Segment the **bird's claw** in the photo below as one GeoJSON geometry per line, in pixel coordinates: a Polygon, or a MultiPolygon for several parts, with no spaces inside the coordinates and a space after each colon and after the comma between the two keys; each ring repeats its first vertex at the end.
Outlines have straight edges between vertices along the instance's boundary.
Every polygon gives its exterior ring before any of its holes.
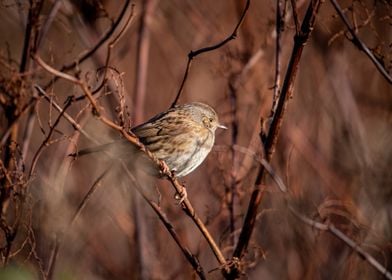
{"type": "Polygon", "coordinates": [[[183,187],[181,191],[176,193],[174,198],[178,201],[178,205],[182,204],[187,197],[187,192],[185,187],[183,187]]]}
{"type": "Polygon", "coordinates": [[[170,173],[170,171],[169,167],[165,164],[161,164],[160,167],[160,176],[167,176],[168,173],[170,173]]]}

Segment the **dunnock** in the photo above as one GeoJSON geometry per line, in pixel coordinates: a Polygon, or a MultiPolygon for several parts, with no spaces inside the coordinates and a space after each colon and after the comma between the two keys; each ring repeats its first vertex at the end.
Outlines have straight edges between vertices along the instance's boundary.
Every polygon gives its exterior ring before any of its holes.
{"type": "MultiPolygon", "coordinates": [[[[212,149],[215,139],[215,132],[218,127],[226,129],[227,128],[219,123],[217,114],[214,109],[207,105],[199,102],[194,102],[189,104],[179,105],[157,115],[141,125],[134,127],[131,131],[138,136],[140,140],[146,147],[150,151],[159,159],[165,161],[171,171],[178,177],[183,177],[191,172],[200,165],[212,149]]],[[[76,155],[81,155],[101,150],[105,150],[113,145],[120,146],[125,145],[124,149],[130,145],[129,141],[121,140],[115,142],[92,148],[79,151],[76,155]]],[[[129,153],[125,152],[118,156],[123,158],[129,153]]]]}

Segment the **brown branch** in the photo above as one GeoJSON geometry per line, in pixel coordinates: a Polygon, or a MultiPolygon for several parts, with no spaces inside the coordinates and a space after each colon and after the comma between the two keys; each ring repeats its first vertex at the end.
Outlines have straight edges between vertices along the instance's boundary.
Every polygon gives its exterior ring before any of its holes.
{"type": "MultiPolygon", "coordinates": [[[[109,67],[110,69],[109,65],[111,54],[111,52],[114,47],[123,35],[128,28],[130,24],[132,21],[134,14],[134,9],[135,5],[133,4],[132,3],[130,13],[122,28],[120,30],[116,37],[114,37],[112,41],[108,43],[106,59],[105,61],[104,72],[101,84],[94,90],[92,91],[92,95],[93,95],[100,91],[102,87],[106,84],[107,80],[107,74],[109,67]]],[[[82,100],[85,98],[85,94],[81,96],[76,98],[76,101],[82,100]]]]}
{"type": "Polygon", "coordinates": [[[87,203],[103,179],[111,169],[112,165],[107,168],[101,174],[94,182],[86,194],[83,198],[76,210],[69,223],[69,224],[64,231],[56,234],[55,243],[53,248],[52,253],[49,259],[48,267],[46,272],[46,276],[48,279],[52,279],[58,253],[61,245],[64,238],[68,233],[70,229],[74,224],[87,204],[87,203]]]}
{"type": "Polygon", "coordinates": [[[391,84],[392,84],[392,77],[387,71],[377,58],[374,55],[366,45],[359,37],[356,32],[356,30],[352,28],[350,23],[339,5],[336,0],[330,0],[335,9],[342,20],[346,26],[352,37],[351,41],[353,42],[355,46],[356,46],[365,53],[376,67],[377,69],[387,81],[391,84]]]}
{"type": "MultiPolygon", "coordinates": [[[[109,39],[113,34],[121,22],[126,13],[127,10],[131,2],[130,0],[126,0],[122,9],[121,10],[119,15],[112,25],[96,44],[88,50],[81,54],[78,59],[74,62],[63,66],[60,71],[62,72],[66,72],[71,70],[82,63],[90,57],[109,39]]],[[[49,83],[42,87],[42,88],[46,90],[49,86],[53,85],[60,77],[56,77],[49,82],[49,83]]]]}
{"type": "Polygon", "coordinates": [[[43,96],[50,104],[53,107],[60,113],[62,113],[64,118],[72,125],[74,129],[78,131],[89,140],[97,144],[99,143],[83,129],[69,114],[65,112],[63,108],[62,108],[53,100],[50,97],[42,88],[37,85],[34,85],[39,94],[43,96]]]}
{"type": "Polygon", "coordinates": [[[45,39],[50,27],[52,24],[55,18],[55,17],[60,9],[60,8],[63,3],[61,0],[56,0],[54,4],[52,6],[49,14],[46,18],[40,33],[37,38],[36,47],[39,48],[41,44],[44,40],[45,39]]]}
{"type": "Polygon", "coordinates": [[[175,241],[186,258],[200,278],[201,279],[206,279],[203,268],[201,266],[198,260],[184,244],[180,237],[175,230],[174,227],[168,219],[166,215],[159,206],[158,204],[150,200],[145,193],[142,186],[138,183],[136,179],[133,175],[129,170],[124,162],[121,162],[124,170],[136,189],[143,198],[150,206],[158,216],[161,221],[175,241]]]}
{"type": "Polygon", "coordinates": [[[144,0],[142,6],[142,12],[139,26],[137,42],[136,69],[136,73],[134,93],[133,120],[137,125],[143,120],[144,110],[144,105],[146,92],[148,63],[149,59],[150,37],[149,22],[154,10],[158,0],[144,0]]]}
{"type": "MultiPolygon", "coordinates": [[[[314,25],[317,13],[321,3],[321,0],[311,0],[301,26],[301,32],[294,37],[294,45],[279,99],[275,113],[264,146],[266,154],[266,159],[268,163],[271,160],[278,138],[288,100],[292,96],[294,83],[303,49],[308,40],[314,25]]],[[[263,179],[265,174],[265,169],[263,165],[260,165],[258,173],[245,218],[237,246],[232,257],[241,259],[247,247],[254,228],[257,214],[257,210],[261,202],[264,193],[261,188],[263,179]]],[[[232,278],[237,278],[240,272],[234,268],[230,273],[232,278]]]]}
{"type": "Polygon", "coordinates": [[[226,193],[227,205],[229,213],[229,224],[231,236],[231,246],[235,247],[234,246],[236,241],[235,239],[236,237],[234,233],[236,229],[235,209],[238,191],[237,189],[236,174],[236,169],[238,158],[235,152],[234,147],[238,141],[238,130],[237,105],[237,89],[234,85],[235,83],[235,79],[229,82],[229,89],[230,111],[232,116],[232,120],[230,125],[231,135],[231,149],[230,153],[232,158],[231,157],[231,161],[232,169],[230,173],[230,181],[229,186],[226,186],[226,193]]]}
{"type": "Polygon", "coordinates": [[[284,30],[285,26],[284,18],[285,16],[285,12],[286,0],[281,0],[277,0],[276,5],[276,34],[275,57],[275,75],[273,89],[274,90],[273,95],[273,100],[272,109],[270,115],[272,117],[275,111],[280,92],[281,69],[281,60],[280,62],[281,54],[281,34],[284,30]]]}
{"type": "Polygon", "coordinates": [[[365,251],[362,247],[336,227],[332,224],[326,224],[320,223],[309,218],[301,214],[296,210],[293,207],[289,206],[289,209],[293,215],[304,223],[308,225],[321,231],[327,231],[342,241],[362,258],[366,261],[380,273],[386,278],[392,280],[392,274],[386,267],[381,264],[372,256],[365,251]]]}
{"type": "MultiPolygon", "coordinates": [[[[23,75],[30,71],[30,54],[34,51],[35,47],[34,45],[38,31],[38,20],[43,5],[43,1],[34,1],[30,0],[22,50],[19,68],[19,72],[21,78],[18,91],[23,91],[28,76],[23,75]]],[[[24,193],[19,201],[20,205],[15,206],[17,210],[14,223],[11,227],[7,225],[6,219],[7,215],[6,211],[7,207],[13,188],[5,178],[0,179],[0,227],[3,231],[5,236],[5,248],[0,249],[5,252],[2,255],[3,264],[7,265],[10,255],[12,244],[18,232],[20,222],[23,212],[24,193]]],[[[29,107],[19,108],[19,107],[22,102],[20,95],[24,95],[19,93],[17,95],[13,96],[14,100],[11,104],[5,107],[4,114],[7,120],[10,125],[9,130],[11,135],[10,139],[6,134],[4,148],[3,152],[4,156],[4,165],[7,172],[15,173],[18,163],[13,160],[16,149],[16,144],[19,137],[19,117],[15,113],[22,110],[22,112],[29,107]]]]}
{"type": "Polygon", "coordinates": [[[70,227],[74,225],[75,221],[76,221],[87,204],[87,203],[99,185],[99,184],[111,169],[113,167],[111,166],[107,167],[102,173],[94,182],[82,200],[79,205],[72,218],[70,222],[70,227]]]}
{"type": "Polygon", "coordinates": [[[295,24],[296,35],[299,35],[301,30],[300,29],[300,24],[298,18],[298,14],[297,9],[296,0],[291,0],[291,3],[293,15],[294,24],[295,24]]]}
{"type": "MultiPolygon", "coordinates": [[[[67,74],[61,72],[53,68],[44,62],[39,56],[35,55],[34,58],[37,63],[45,70],[54,75],[62,78],[79,86],[91,103],[94,115],[105,124],[121,133],[128,141],[136,146],[143,152],[159,167],[161,174],[167,178],[175,189],[178,194],[184,193],[184,187],[178,180],[170,170],[164,161],[157,159],[139,140],[135,135],[131,134],[121,126],[117,125],[107,118],[101,113],[101,110],[85,82],[67,74]]],[[[194,222],[202,233],[220,264],[223,265],[226,263],[225,258],[204,224],[198,216],[189,200],[186,197],[182,203],[183,209],[187,215],[191,217],[194,222]]]]}
{"type": "MultiPolygon", "coordinates": [[[[165,226],[178,244],[185,255],[188,261],[190,262],[201,279],[205,279],[204,272],[195,256],[193,256],[187,248],[181,244],[179,244],[180,240],[175,231],[173,226],[169,226],[168,220],[160,209],[158,214],[156,207],[158,207],[156,204],[147,199],[142,192],[143,188],[136,188],[142,195],[161,219],[165,226]]],[[[73,217],[70,223],[71,227],[87,203],[92,194],[95,190],[98,184],[103,178],[109,170],[107,170],[100,176],[99,176],[83,199],[73,217]]],[[[56,110],[63,114],[63,115],[72,125],[75,129],[80,132],[86,137],[91,140],[94,140],[93,137],[83,130],[79,124],[75,122],[73,118],[67,115],[64,111],[56,102],[52,101],[51,104],[56,110]]],[[[50,280],[52,273],[53,269],[60,246],[63,234],[57,236],[55,243],[50,259],[47,272],[48,277],[50,280]]],[[[50,98],[41,87],[35,86],[42,96],[43,95],[50,103],[50,98]]],[[[127,167],[123,165],[123,168],[127,171],[128,177],[133,178],[133,174],[129,174],[127,167]]],[[[135,184],[137,184],[134,179],[135,184]]]]}
{"type": "Polygon", "coordinates": [[[34,47],[34,42],[38,26],[38,18],[42,8],[44,1],[30,1],[30,6],[28,12],[27,23],[23,45],[21,61],[19,71],[21,73],[28,71],[29,67],[29,61],[31,52],[34,47]]]}
{"type": "Polygon", "coordinates": [[[97,43],[95,46],[94,46],[89,50],[85,51],[85,53],[79,56],[81,57],[76,61],[70,64],[66,65],[63,66],[60,71],[67,71],[71,70],[83,62],[95,53],[112,35],[122,20],[131,2],[130,0],[126,0],[126,1],[119,15],[116,20],[113,24],[97,43]]]}
{"type": "Polygon", "coordinates": [[[180,87],[174,100],[172,104],[171,103],[171,108],[175,106],[177,103],[183,90],[186,81],[188,76],[191,64],[191,62],[193,58],[203,53],[212,51],[217,49],[221,47],[230,41],[236,39],[238,30],[245,18],[245,16],[249,8],[250,4],[250,0],[246,0],[246,3],[243,11],[240,18],[231,35],[230,35],[222,41],[214,45],[207,47],[202,48],[195,51],[191,51],[188,55],[188,59],[186,68],[180,87]]]}
{"type": "Polygon", "coordinates": [[[65,106],[63,110],[56,119],[54,123],[51,127],[48,133],[48,134],[37,150],[34,156],[33,157],[28,176],[30,179],[35,169],[35,167],[42,152],[45,147],[48,146],[51,137],[56,127],[59,123],[61,119],[67,108],[71,105],[73,100],[73,96],[71,96],[67,98],[65,106]]]}
{"type": "Polygon", "coordinates": [[[273,168],[265,159],[260,157],[257,153],[246,147],[244,147],[239,145],[235,145],[229,149],[232,149],[250,157],[255,161],[261,165],[264,166],[265,169],[272,179],[276,184],[281,192],[285,193],[289,190],[288,189],[281,178],[276,173],[273,168]]]}
{"type": "Polygon", "coordinates": [[[23,107],[18,115],[14,118],[12,123],[8,125],[7,129],[1,137],[0,144],[2,146],[4,146],[13,128],[18,122],[23,115],[33,106],[34,106],[37,100],[37,98],[33,96],[23,107]]]}
{"type": "Polygon", "coordinates": [[[23,161],[27,159],[28,150],[32,135],[34,126],[35,116],[34,112],[37,104],[37,102],[34,102],[34,107],[32,106],[30,107],[27,118],[26,125],[24,129],[22,145],[22,151],[21,156],[22,154],[22,159],[19,163],[19,167],[21,168],[24,163],[23,161]]]}

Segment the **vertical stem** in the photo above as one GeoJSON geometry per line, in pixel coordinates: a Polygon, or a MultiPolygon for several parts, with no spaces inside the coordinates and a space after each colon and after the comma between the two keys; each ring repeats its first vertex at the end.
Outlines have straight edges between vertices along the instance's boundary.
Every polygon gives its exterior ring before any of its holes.
{"type": "Polygon", "coordinates": [[[144,0],[142,6],[142,12],[141,19],[138,32],[137,51],[136,64],[136,72],[135,91],[133,111],[133,119],[134,123],[138,124],[142,122],[144,114],[144,106],[146,94],[147,76],[149,59],[150,39],[150,31],[148,25],[154,11],[155,5],[156,7],[157,0],[144,0]]]}

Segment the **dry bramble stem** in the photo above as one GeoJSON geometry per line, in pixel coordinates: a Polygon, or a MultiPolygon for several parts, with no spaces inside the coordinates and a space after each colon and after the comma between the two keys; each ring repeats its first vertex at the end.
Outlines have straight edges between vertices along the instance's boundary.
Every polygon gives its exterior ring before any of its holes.
{"type": "Polygon", "coordinates": [[[146,202],[148,203],[158,216],[183,253],[186,258],[200,278],[201,279],[206,279],[203,268],[201,266],[197,258],[191,252],[183,243],[183,242],[175,230],[175,229],[168,219],[166,215],[157,204],[149,199],[142,188],[127,167],[123,162],[121,162],[122,166],[128,177],[146,202]]]}
{"type": "MultiPolygon", "coordinates": [[[[62,78],[79,86],[90,102],[92,107],[93,113],[96,117],[108,126],[118,131],[129,141],[136,146],[150,158],[159,168],[162,174],[168,179],[179,194],[183,193],[185,188],[172,173],[167,166],[165,162],[158,159],[149,151],[145,147],[136,136],[132,135],[122,127],[114,123],[102,115],[100,108],[85,82],[76,78],[76,77],[70,75],[59,71],[46,64],[39,56],[33,54],[33,57],[40,66],[48,72],[58,77],[62,78]]],[[[226,261],[222,253],[209,232],[204,224],[198,216],[189,200],[185,198],[182,203],[185,213],[190,216],[201,232],[206,239],[218,261],[221,265],[225,265],[226,261]]]]}
{"type": "Polygon", "coordinates": [[[366,45],[359,37],[355,31],[351,26],[349,21],[343,12],[336,0],[331,0],[331,2],[335,9],[346,26],[352,37],[351,41],[353,42],[355,46],[356,46],[366,54],[376,67],[377,69],[387,81],[391,84],[392,84],[392,77],[387,71],[382,64],[374,55],[372,52],[366,45]]]}
{"type": "MultiPolygon", "coordinates": [[[[309,38],[311,32],[314,26],[317,13],[321,4],[321,0],[311,0],[302,23],[300,32],[294,36],[294,45],[280,96],[278,102],[274,117],[264,145],[267,162],[271,160],[278,138],[288,100],[292,95],[293,87],[301,56],[304,47],[309,38]]],[[[261,202],[264,193],[261,188],[265,173],[265,169],[263,165],[260,165],[258,175],[256,179],[253,191],[240,235],[238,243],[233,254],[233,260],[241,259],[247,247],[253,231],[256,222],[257,210],[261,202]]],[[[233,266],[228,278],[237,278],[240,272],[238,266],[233,266]]]]}
{"type": "MultiPolygon", "coordinates": [[[[204,272],[198,260],[183,243],[177,234],[173,226],[169,221],[166,216],[156,203],[153,202],[144,194],[143,189],[137,182],[123,163],[122,165],[129,178],[134,184],[137,190],[158,215],[160,219],[182,251],[188,261],[192,266],[201,279],[206,279],[204,272]]],[[[85,130],[54,101],[50,99],[50,98],[43,89],[38,86],[35,86],[39,92],[59,113],[63,115],[66,119],[74,128],[76,130],[83,134],[86,138],[93,142],[96,142],[94,138],[88,134],[85,130]]],[[[71,221],[71,225],[74,223],[87,203],[92,194],[96,189],[99,183],[108,171],[106,169],[96,180],[83,199],[75,213],[71,221]]],[[[61,236],[67,233],[64,232],[56,237],[56,241],[49,262],[47,272],[43,273],[50,278],[53,271],[57,256],[61,243],[61,236]]]]}
{"type": "Polygon", "coordinates": [[[320,223],[309,218],[303,215],[293,208],[294,207],[289,206],[289,209],[293,215],[304,223],[308,225],[321,231],[327,231],[336,237],[341,240],[354,251],[362,258],[366,261],[386,278],[392,280],[392,273],[384,266],[379,263],[374,257],[369,254],[359,245],[340,230],[332,224],[328,224],[320,223]]]}

